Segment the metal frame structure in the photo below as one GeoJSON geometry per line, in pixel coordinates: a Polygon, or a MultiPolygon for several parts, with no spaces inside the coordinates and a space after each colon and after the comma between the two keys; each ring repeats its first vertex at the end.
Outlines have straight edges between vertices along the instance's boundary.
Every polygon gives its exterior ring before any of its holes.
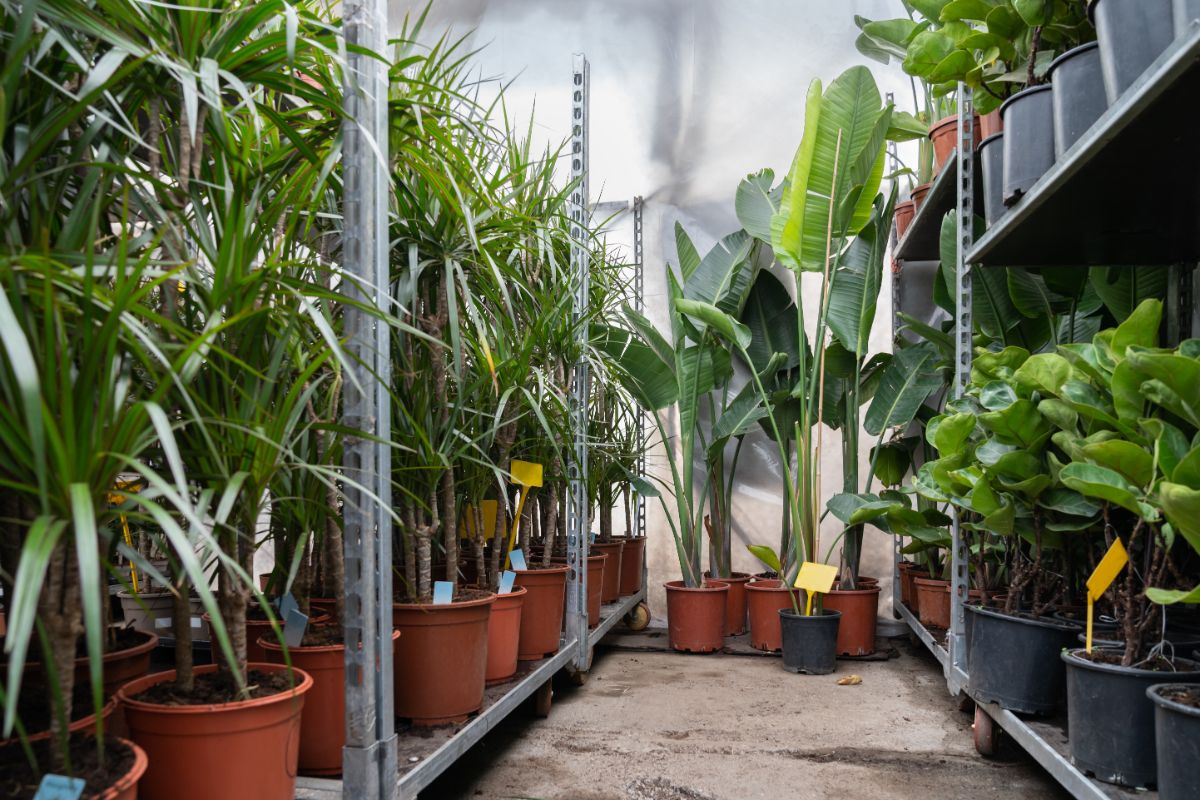
{"type": "MultiPolygon", "coordinates": [[[[379,443],[390,439],[390,408],[387,390],[390,362],[388,329],[357,307],[347,306],[345,314],[352,368],[346,385],[343,420],[348,426],[375,432],[377,440],[349,438],[345,444],[346,682],[346,738],[343,780],[297,778],[297,798],[328,800],[338,796],[360,800],[412,800],[520,704],[536,696],[539,710],[549,710],[553,675],[565,668],[582,684],[598,641],[646,598],[646,558],[641,591],[603,607],[599,626],[588,630],[586,561],[589,537],[589,509],[586,488],[589,376],[587,360],[581,357],[573,369],[571,394],[575,434],[568,492],[568,614],[558,653],[530,667],[511,684],[488,689],[481,712],[442,742],[430,741],[430,752],[408,758],[400,775],[393,695],[392,602],[390,488],[390,452],[379,443]]],[[[381,150],[387,145],[387,66],[348,47],[347,59],[343,166],[345,179],[344,274],[349,294],[365,304],[387,309],[390,303],[387,225],[389,178],[381,150]]],[[[590,265],[586,226],[592,215],[588,191],[588,98],[590,67],[584,55],[575,55],[572,79],[571,175],[574,185],[569,204],[575,303],[573,313],[580,348],[586,347],[590,265]]],[[[346,42],[383,53],[387,35],[387,0],[347,0],[343,7],[346,42]]],[[[639,196],[633,202],[636,304],[644,305],[643,202],[639,196]]],[[[645,536],[645,502],[638,497],[638,534],[645,536]]],[[[638,433],[644,444],[644,423],[638,433]]]]}

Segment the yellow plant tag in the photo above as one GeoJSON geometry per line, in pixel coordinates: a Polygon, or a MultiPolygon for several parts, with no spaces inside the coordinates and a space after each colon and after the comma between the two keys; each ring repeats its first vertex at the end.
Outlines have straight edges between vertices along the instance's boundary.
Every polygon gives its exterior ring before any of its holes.
{"type": "Polygon", "coordinates": [[[804,562],[801,567],[794,583],[795,588],[803,589],[807,592],[806,615],[811,615],[811,609],[814,595],[818,593],[829,593],[837,576],[837,566],[810,562],[804,562]]]}
{"type": "Polygon", "coordinates": [[[1113,543],[1087,581],[1088,594],[1087,599],[1086,650],[1089,654],[1092,650],[1093,638],[1093,609],[1094,601],[1100,598],[1128,562],[1128,555],[1119,537],[1113,543]]]}
{"type": "Polygon", "coordinates": [[[531,462],[512,460],[510,464],[510,472],[512,476],[512,483],[526,487],[541,487],[543,483],[543,465],[531,462]]]}
{"type": "MultiPolygon", "coordinates": [[[[498,504],[496,500],[483,500],[480,506],[483,518],[483,536],[489,540],[495,531],[498,504]]],[[[460,515],[459,539],[473,539],[477,535],[475,530],[477,519],[474,506],[468,505],[460,515]]],[[[501,520],[501,529],[503,534],[507,535],[507,520],[501,520]]]]}

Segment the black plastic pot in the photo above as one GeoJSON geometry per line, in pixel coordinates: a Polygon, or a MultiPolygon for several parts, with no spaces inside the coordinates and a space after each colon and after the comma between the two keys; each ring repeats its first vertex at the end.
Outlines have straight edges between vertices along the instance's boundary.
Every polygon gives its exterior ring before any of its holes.
{"type": "Polygon", "coordinates": [[[1146,694],[1155,707],[1155,738],[1157,745],[1157,783],[1159,800],[1193,800],[1200,797],[1200,743],[1200,709],[1179,702],[1164,694],[1186,689],[1200,690],[1200,685],[1170,683],[1151,686],[1146,694]]]}
{"type": "MultiPolygon", "coordinates": [[[[1074,625],[1077,629],[1086,630],[1086,611],[1076,612],[1065,612],[1060,610],[1055,612],[1051,615],[1054,620],[1074,625]]],[[[1093,631],[1096,636],[1103,632],[1115,632],[1120,628],[1117,621],[1111,617],[1095,614],[1093,621],[1093,631]]]]}
{"type": "MultiPolygon", "coordinates": [[[[1146,693],[1149,687],[1168,677],[1179,682],[1200,682],[1200,663],[1177,657],[1175,664],[1180,671],[1169,673],[1092,662],[1080,656],[1082,648],[1063,652],[1061,658],[1066,663],[1069,746],[1072,763],[1102,781],[1135,788],[1147,788],[1155,785],[1157,768],[1154,728],[1154,707],[1146,693]]],[[[1119,650],[1098,648],[1092,652],[1121,656],[1119,650]]]]}
{"type": "Polygon", "coordinates": [[[1053,713],[1062,702],[1065,679],[1065,667],[1059,657],[1062,649],[1071,645],[1078,630],[1074,625],[1047,619],[1033,619],[1013,616],[997,611],[976,606],[966,606],[967,617],[972,619],[969,646],[969,693],[979,699],[997,704],[1012,711],[1035,714],[1053,713]]]}
{"type": "MultiPolygon", "coordinates": [[[[1168,630],[1166,640],[1172,647],[1174,655],[1186,658],[1191,658],[1193,653],[1200,645],[1200,637],[1193,633],[1184,633],[1168,630]]],[[[1123,639],[1119,638],[1120,630],[1115,630],[1101,632],[1093,628],[1093,647],[1124,649],[1125,643],[1123,639]]],[[[1077,640],[1079,644],[1086,644],[1086,630],[1078,635],[1077,640]]]]}
{"type": "Polygon", "coordinates": [[[1003,131],[984,139],[980,144],[979,153],[984,191],[983,200],[985,221],[989,228],[1002,218],[1006,210],[1003,201],[1003,131]]]}
{"type": "Polygon", "coordinates": [[[1006,206],[1015,205],[1054,164],[1055,154],[1052,98],[1052,86],[1042,85],[1021,91],[1004,102],[1000,109],[1004,125],[1003,154],[1003,201],[1006,206]]]}
{"type": "Polygon", "coordinates": [[[1171,0],[1093,0],[1088,9],[1097,33],[1099,43],[1105,89],[1109,104],[1115,103],[1120,96],[1173,41],[1175,34],[1174,12],[1171,0]]]}
{"type": "Polygon", "coordinates": [[[835,670],[837,634],[841,616],[841,611],[826,610],[820,615],[805,616],[788,609],[781,609],[779,613],[782,633],[782,660],[784,669],[791,672],[813,674],[830,674],[835,670]]]}
{"type": "Polygon", "coordinates": [[[1058,57],[1051,65],[1048,73],[1053,86],[1052,101],[1056,157],[1060,158],[1096,121],[1107,110],[1108,104],[1103,81],[1098,42],[1092,42],[1071,50],[1058,57]]]}
{"type": "Polygon", "coordinates": [[[1200,19],[1200,0],[1174,0],[1173,4],[1174,12],[1174,29],[1176,38],[1185,34],[1193,22],[1200,19]]]}

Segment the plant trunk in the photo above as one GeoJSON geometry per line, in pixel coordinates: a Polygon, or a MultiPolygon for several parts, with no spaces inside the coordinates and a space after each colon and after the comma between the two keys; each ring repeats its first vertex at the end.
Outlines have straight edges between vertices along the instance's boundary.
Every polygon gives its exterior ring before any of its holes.
{"type": "Polygon", "coordinates": [[[443,539],[446,559],[446,569],[445,580],[449,582],[457,589],[458,579],[458,544],[457,517],[454,470],[448,467],[443,474],[441,482],[442,524],[443,539]]]}
{"type": "Polygon", "coordinates": [[[52,772],[63,773],[68,765],[68,729],[71,716],[75,669],[76,643],[83,630],[81,610],[81,593],[78,565],[68,548],[67,538],[61,538],[52,553],[38,603],[38,616],[44,627],[49,641],[49,660],[54,666],[49,678],[49,706],[52,710],[50,729],[51,738],[50,765],[52,772]]]}
{"type": "Polygon", "coordinates": [[[189,585],[185,575],[180,575],[175,579],[173,602],[173,630],[175,638],[174,656],[176,672],[174,686],[178,691],[189,693],[194,690],[194,669],[192,643],[191,616],[189,593],[189,585]]]}
{"type": "Polygon", "coordinates": [[[612,524],[613,498],[612,485],[605,480],[599,487],[599,507],[598,511],[599,521],[599,541],[609,544],[612,540],[612,524]]]}

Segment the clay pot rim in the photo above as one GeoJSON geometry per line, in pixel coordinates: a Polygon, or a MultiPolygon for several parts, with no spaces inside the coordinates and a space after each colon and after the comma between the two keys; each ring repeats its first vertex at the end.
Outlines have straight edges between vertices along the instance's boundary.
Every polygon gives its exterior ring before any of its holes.
{"type": "MultiPolygon", "coordinates": [[[[602,553],[600,554],[590,555],[586,556],[589,563],[594,563],[594,559],[608,559],[608,553],[602,553]]],[[[551,562],[552,564],[559,563],[566,564],[566,557],[552,557],[551,562]]]]}
{"type": "Polygon", "coordinates": [[[496,594],[489,592],[486,597],[472,600],[453,600],[448,604],[418,603],[404,603],[396,602],[392,603],[393,610],[411,611],[416,610],[426,610],[437,613],[492,604],[496,598],[496,594]]]}
{"type": "MultiPolygon", "coordinates": [[[[323,624],[328,622],[332,619],[332,615],[327,612],[310,615],[307,624],[323,624]]],[[[271,627],[272,620],[251,619],[247,618],[245,622],[248,628],[253,627],[271,627]]],[[[206,611],[200,616],[204,622],[211,625],[212,617],[206,611]]],[[[275,621],[279,623],[282,627],[284,621],[281,617],[277,617],[275,621]]]]}
{"type": "Polygon", "coordinates": [[[746,584],[747,591],[751,590],[765,592],[790,592],[797,593],[802,590],[792,587],[785,587],[781,579],[757,579],[746,584]],[[759,584],[772,583],[777,585],[769,586],[759,585],[759,584]]]}
{"type": "MultiPolygon", "coordinates": [[[[958,121],[958,114],[956,113],[942,118],[935,122],[929,127],[928,134],[929,138],[932,138],[935,132],[952,124],[956,126],[958,121]]],[[[977,119],[981,116],[977,113],[972,116],[977,119]]],[[[978,125],[974,126],[977,130],[978,125]]]]}
{"type": "Polygon", "coordinates": [[[915,206],[915,201],[908,199],[910,200],[898,201],[894,207],[894,211],[898,212],[904,207],[915,206]]]}
{"type": "Polygon", "coordinates": [[[715,579],[707,580],[706,586],[696,587],[687,587],[682,580],[666,581],[663,585],[668,592],[726,592],[730,589],[728,584],[715,579]]]}
{"type": "MultiPolygon", "coordinates": [[[[344,651],[345,642],[339,644],[312,646],[300,646],[287,648],[288,652],[294,653],[298,652],[310,654],[330,653],[344,651]]],[[[269,641],[265,636],[261,636],[255,641],[266,650],[283,652],[284,647],[276,642],[269,641]]],[[[392,640],[396,641],[400,636],[401,630],[393,630],[392,640]]]]}
{"type": "Polygon", "coordinates": [[[626,540],[623,538],[613,537],[612,541],[607,542],[597,541],[588,544],[589,548],[600,547],[617,547],[624,548],[626,540]]]}
{"type": "Polygon", "coordinates": [[[950,585],[951,581],[945,579],[926,577],[918,577],[914,576],[914,582],[919,585],[936,586],[950,585]]]}
{"type": "Polygon", "coordinates": [[[119,737],[113,737],[120,743],[131,750],[134,755],[134,762],[127,773],[121,776],[107,789],[95,796],[95,800],[110,800],[117,797],[137,784],[148,768],[148,755],[135,742],[119,737]]]}
{"type": "MultiPolygon", "coordinates": [[[[94,727],[96,719],[96,711],[93,712],[70,723],[67,731],[73,733],[87,730],[94,727]]],[[[101,716],[106,722],[116,710],[119,702],[115,692],[108,699],[102,707],[100,711],[101,716]]],[[[26,740],[32,743],[45,740],[50,738],[51,733],[49,729],[26,734],[26,740]]],[[[0,747],[16,744],[21,740],[15,736],[7,739],[0,739],[0,747]]]]}
{"type": "Polygon", "coordinates": [[[729,584],[740,583],[749,583],[753,578],[752,574],[739,572],[733,572],[730,577],[712,577],[709,571],[704,571],[704,579],[722,582],[729,584]]]}
{"type": "Polygon", "coordinates": [[[569,568],[566,564],[556,564],[552,561],[550,565],[541,568],[522,570],[512,570],[519,576],[525,575],[548,574],[566,574],[569,568]]]}
{"type": "MultiPolygon", "coordinates": [[[[302,680],[289,690],[284,690],[268,696],[224,703],[179,706],[151,703],[134,699],[133,695],[158,684],[175,679],[176,669],[147,675],[124,684],[116,693],[121,703],[134,710],[166,715],[192,715],[241,710],[269,705],[301,697],[314,685],[313,678],[305,671],[293,666],[289,670],[302,680]]],[[[246,671],[253,670],[267,672],[288,672],[289,666],[265,662],[249,662],[246,671]]],[[[195,666],[194,675],[202,675],[217,672],[217,664],[195,666]]]]}
{"type": "Polygon", "coordinates": [[[873,585],[865,588],[850,590],[837,589],[837,588],[832,589],[827,594],[833,595],[834,594],[847,596],[873,594],[877,594],[881,592],[881,588],[877,585],[873,585]]]}

